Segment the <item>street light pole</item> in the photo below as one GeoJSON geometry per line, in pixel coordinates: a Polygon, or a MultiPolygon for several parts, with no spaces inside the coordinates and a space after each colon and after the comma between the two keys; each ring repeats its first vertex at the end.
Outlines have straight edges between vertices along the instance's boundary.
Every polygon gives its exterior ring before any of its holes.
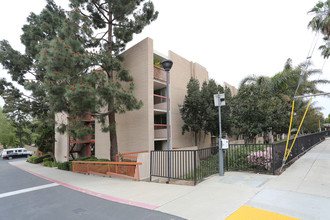
{"type": "Polygon", "coordinates": [[[218,92],[218,102],[220,103],[218,107],[219,111],[219,142],[218,140],[219,144],[219,174],[220,176],[224,176],[224,172],[223,159],[222,142],[221,137],[222,137],[221,120],[221,103],[220,92],[218,92]]]}
{"type": "Polygon", "coordinates": [[[220,94],[220,92],[217,93],[219,94],[214,94],[214,102],[215,106],[218,106],[219,116],[219,152],[219,175],[222,176],[224,175],[224,171],[223,156],[222,145],[222,141],[221,136],[222,138],[221,121],[221,106],[224,106],[225,104],[225,94],[220,94]]]}
{"type": "Polygon", "coordinates": [[[170,96],[169,83],[169,72],[172,67],[173,63],[171,60],[163,60],[161,64],[164,69],[166,72],[166,91],[167,99],[166,97],[167,111],[167,141],[168,159],[168,183],[170,180],[171,173],[170,170],[170,155],[171,145],[170,128],[170,124],[169,101],[170,96]]]}

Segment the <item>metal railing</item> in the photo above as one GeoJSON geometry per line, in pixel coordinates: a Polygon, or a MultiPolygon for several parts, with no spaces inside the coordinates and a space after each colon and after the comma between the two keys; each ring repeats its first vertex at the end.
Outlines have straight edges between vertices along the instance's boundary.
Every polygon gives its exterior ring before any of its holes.
{"type": "MultiPolygon", "coordinates": [[[[301,136],[298,136],[296,140],[288,158],[286,161],[286,165],[287,164],[294,160],[302,154],[309,150],[311,148],[325,139],[325,136],[329,136],[330,135],[330,131],[322,131],[324,132],[320,132],[301,136]]],[[[281,168],[286,146],[286,141],[282,141],[282,142],[275,143],[273,144],[274,166],[274,172],[278,171],[281,168]]],[[[291,138],[288,144],[288,148],[290,148],[292,144],[293,140],[293,138],[291,138]]]]}
{"type": "Polygon", "coordinates": [[[162,177],[172,179],[194,181],[194,184],[201,179],[218,172],[218,165],[219,161],[218,154],[218,147],[213,147],[209,148],[195,150],[174,150],[152,151],[150,153],[150,182],[152,179],[152,177],[162,177]]]}
{"type": "MultiPolygon", "coordinates": [[[[219,147],[211,147],[209,148],[194,150],[175,150],[153,151],[150,152],[150,182],[154,176],[155,177],[192,181],[196,184],[200,180],[208,176],[219,172],[219,147]]],[[[239,170],[275,174],[282,165],[283,157],[286,145],[286,141],[273,144],[229,144],[228,149],[224,150],[224,166],[225,170],[239,170]]],[[[322,132],[301,136],[297,138],[290,155],[286,163],[290,162],[314,146],[322,141],[325,137],[330,135],[330,131],[322,132]]],[[[289,140],[289,148],[293,140],[289,140]]]]}
{"type": "Polygon", "coordinates": [[[242,170],[260,172],[273,172],[272,168],[273,166],[272,153],[273,155],[273,145],[255,144],[230,144],[228,149],[225,152],[225,165],[228,170],[242,170]]]}

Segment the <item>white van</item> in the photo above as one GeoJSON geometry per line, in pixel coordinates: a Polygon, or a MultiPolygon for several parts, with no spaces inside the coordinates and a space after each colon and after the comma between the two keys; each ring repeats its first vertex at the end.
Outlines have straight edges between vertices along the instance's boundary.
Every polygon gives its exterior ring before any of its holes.
{"type": "Polygon", "coordinates": [[[1,158],[6,159],[4,158],[8,159],[11,159],[15,157],[27,157],[32,156],[32,152],[27,150],[24,148],[13,148],[9,149],[4,149],[1,154],[1,158]]]}

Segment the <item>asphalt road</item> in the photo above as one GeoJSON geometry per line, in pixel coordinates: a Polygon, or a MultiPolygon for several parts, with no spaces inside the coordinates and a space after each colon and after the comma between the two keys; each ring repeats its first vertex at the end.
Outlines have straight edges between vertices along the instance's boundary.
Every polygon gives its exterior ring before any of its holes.
{"type": "MultiPolygon", "coordinates": [[[[114,219],[118,220],[123,219],[127,220],[130,219],[165,219],[182,219],[182,218],[157,211],[150,210],[114,202],[99,198],[70,189],[43,179],[21,170],[9,164],[7,160],[0,159],[0,220],[18,220],[22,219],[27,220],[57,220],[68,219],[72,220],[77,219],[81,220],[114,219]]],[[[12,161],[21,160],[26,160],[26,158],[12,160],[12,161]]]]}

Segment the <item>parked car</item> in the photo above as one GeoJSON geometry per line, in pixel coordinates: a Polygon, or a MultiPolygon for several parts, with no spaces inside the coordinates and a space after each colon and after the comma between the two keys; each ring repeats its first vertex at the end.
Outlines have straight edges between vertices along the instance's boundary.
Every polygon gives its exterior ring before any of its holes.
{"type": "Polygon", "coordinates": [[[12,148],[10,149],[4,149],[1,154],[1,158],[6,159],[11,159],[17,157],[27,157],[32,156],[32,152],[27,150],[28,149],[22,148],[12,148]]]}

